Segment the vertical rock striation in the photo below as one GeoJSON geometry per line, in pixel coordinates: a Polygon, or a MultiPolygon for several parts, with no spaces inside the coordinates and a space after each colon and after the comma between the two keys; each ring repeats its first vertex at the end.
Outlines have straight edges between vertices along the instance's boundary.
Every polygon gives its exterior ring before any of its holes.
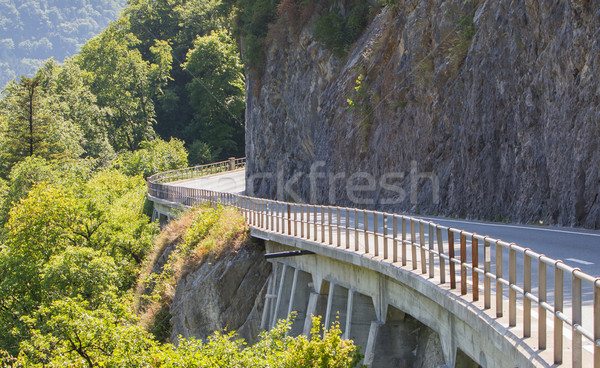
{"type": "Polygon", "coordinates": [[[172,328],[171,341],[177,342],[179,336],[186,338],[192,337],[206,339],[216,331],[236,331],[238,335],[250,343],[255,342],[260,332],[260,325],[266,289],[266,282],[271,270],[271,265],[263,259],[264,251],[252,247],[240,249],[214,261],[203,263],[199,268],[182,279],[178,282],[174,298],[170,308],[172,328]]]}
{"type": "Polygon", "coordinates": [[[287,29],[281,37],[271,37],[263,74],[249,72],[247,87],[247,145],[249,190],[263,197],[485,219],[550,223],[600,228],[600,29],[600,0],[475,0],[402,1],[379,9],[374,19],[346,57],[340,58],[314,40],[311,21],[298,30],[287,29]],[[368,175],[377,180],[369,190],[349,191],[347,184],[353,173],[365,173],[353,183],[368,184],[368,175]]]}

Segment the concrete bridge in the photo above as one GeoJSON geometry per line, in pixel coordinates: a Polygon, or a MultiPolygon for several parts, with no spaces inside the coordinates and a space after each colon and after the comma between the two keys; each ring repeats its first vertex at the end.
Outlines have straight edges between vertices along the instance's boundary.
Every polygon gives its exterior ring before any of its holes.
{"type": "Polygon", "coordinates": [[[155,218],[167,219],[183,208],[203,203],[220,204],[236,207],[243,213],[251,228],[251,235],[265,241],[268,254],[303,250],[303,255],[272,258],[273,272],[269,282],[261,326],[267,330],[280,318],[286,318],[292,310],[298,312],[292,328],[292,334],[309,333],[311,315],[321,315],[326,326],[336,319],[344,335],[362,346],[366,364],[376,367],[395,366],[430,366],[537,367],[564,366],[600,368],[600,280],[560,262],[514,244],[408,216],[349,208],[290,203],[254,198],[231,192],[208,190],[212,176],[243,169],[245,160],[240,159],[159,174],[148,178],[149,198],[155,205],[155,218]],[[185,180],[206,175],[209,181],[191,184],[185,180]],[[442,353],[438,358],[430,347],[437,345],[442,353]]]}

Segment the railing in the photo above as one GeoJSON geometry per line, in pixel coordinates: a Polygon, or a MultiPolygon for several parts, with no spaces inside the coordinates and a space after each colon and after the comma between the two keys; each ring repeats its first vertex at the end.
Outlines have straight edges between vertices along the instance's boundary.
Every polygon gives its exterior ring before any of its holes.
{"type": "Polygon", "coordinates": [[[245,158],[230,158],[229,160],[210,164],[202,165],[181,169],[158,173],[148,178],[148,182],[158,184],[188,179],[191,179],[207,175],[244,168],[246,163],[245,158]]]}
{"type": "Polygon", "coordinates": [[[149,196],[191,206],[204,204],[233,206],[243,213],[250,226],[376,257],[422,275],[455,292],[481,310],[492,312],[499,322],[518,331],[532,348],[551,353],[554,364],[561,364],[568,354],[573,367],[585,366],[600,368],[600,280],[563,263],[514,244],[404,215],[350,208],[290,203],[212,191],[171,186],[162,184],[171,181],[244,167],[245,159],[239,159],[154,175],[148,179],[149,196]],[[566,346],[564,333],[571,331],[571,347],[566,346]],[[571,288],[564,289],[565,282],[570,280],[571,288]],[[564,311],[567,305],[572,309],[570,315],[564,311]],[[584,341],[591,350],[586,353],[584,341]],[[518,313],[517,306],[523,310],[518,313]]]}

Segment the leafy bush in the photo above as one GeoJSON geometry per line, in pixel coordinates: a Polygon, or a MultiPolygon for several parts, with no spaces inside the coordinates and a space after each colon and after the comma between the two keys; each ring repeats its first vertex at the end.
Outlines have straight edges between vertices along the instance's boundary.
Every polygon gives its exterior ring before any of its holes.
{"type": "MultiPolygon", "coordinates": [[[[57,301],[35,313],[27,322],[31,330],[31,339],[21,344],[21,352],[13,366],[42,367],[70,366],[75,367],[93,366],[116,367],[211,367],[230,367],[315,368],[345,368],[356,367],[362,358],[352,340],[342,340],[339,326],[336,322],[324,332],[318,318],[313,319],[313,326],[310,337],[301,336],[296,338],[290,337],[291,320],[281,320],[271,331],[262,333],[258,342],[250,347],[234,333],[216,332],[204,342],[196,339],[181,339],[177,348],[170,344],[159,345],[150,335],[135,325],[135,318],[128,314],[126,306],[117,300],[102,308],[94,309],[80,298],[57,301]]],[[[1,358],[6,362],[12,359],[5,354],[1,358]]]]}
{"type": "Polygon", "coordinates": [[[241,214],[234,209],[218,207],[214,209],[209,207],[202,207],[183,215],[179,220],[173,221],[162,231],[146,266],[140,277],[136,303],[142,315],[142,324],[160,340],[170,336],[170,328],[164,314],[167,313],[174,294],[175,288],[180,278],[195,270],[209,257],[219,258],[226,252],[248,245],[248,228],[241,214]],[[158,272],[153,273],[160,258],[168,246],[177,246],[169,255],[167,261],[158,272]]]}
{"type": "Polygon", "coordinates": [[[122,153],[114,164],[114,167],[127,175],[133,176],[138,175],[146,178],[156,173],[188,167],[188,154],[182,141],[172,138],[169,142],[158,139],[151,141],[145,141],[140,144],[140,149],[133,152],[126,152],[122,153]]]}
{"type": "Polygon", "coordinates": [[[315,23],[315,28],[314,35],[317,40],[340,57],[344,55],[348,50],[349,46],[356,41],[368,25],[371,13],[371,7],[366,1],[358,0],[350,0],[345,14],[339,6],[335,5],[326,10],[319,15],[315,23]]]}

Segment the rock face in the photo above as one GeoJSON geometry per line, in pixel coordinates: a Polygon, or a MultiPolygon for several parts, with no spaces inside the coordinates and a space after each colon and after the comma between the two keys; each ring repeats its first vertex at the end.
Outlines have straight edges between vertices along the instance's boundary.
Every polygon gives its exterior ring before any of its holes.
{"type": "Polygon", "coordinates": [[[495,220],[548,223],[600,228],[600,8],[600,0],[525,0],[516,2],[508,0],[433,0],[423,1],[411,0],[380,8],[370,25],[345,58],[339,58],[314,40],[311,23],[270,43],[263,74],[249,73],[247,87],[247,173],[250,193],[269,198],[495,220]]]}
{"type": "Polygon", "coordinates": [[[264,260],[263,256],[264,252],[257,248],[241,248],[235,253],[231,253],[213,262],[206,262],[198,269],[179,281],[176,289],[175,296],[170,308],[172,328],[171,341],[176,343],[178,336],[205,339],[215,331],[227,330],[236,332],[249,343],[253,343],[259,333],[267,279],[271,271],[271,265],[264,260]]]}

